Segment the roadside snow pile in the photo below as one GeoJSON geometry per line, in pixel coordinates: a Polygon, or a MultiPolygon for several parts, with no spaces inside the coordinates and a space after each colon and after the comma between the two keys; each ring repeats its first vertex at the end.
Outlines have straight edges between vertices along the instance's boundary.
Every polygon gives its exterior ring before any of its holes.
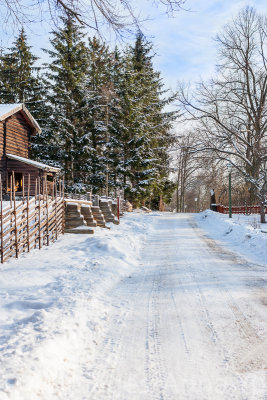
{"type": "Polygon", "coordinates": [[[97,228],[94,236],[66,234],[50,247],[45,247],[41,250],[35,250],[17,260],[11,260],[1,267],[0,280],[0,400],[58,399],[63,387],[69,388],[80,380],[80,375],[85,373],[80,367],[85,354],[87,360],[94,357],[98,339],[102,337],[105,324],[114,305],[109,300],[109,293],[121,280],[127,278],[138,265],[140,251],[145,238],[145,234],[149,227],[149,220],[146,215],[131,213],[123,217],[119,226],[113,225],[111,230],[97,228]]]}
{"type": "Polygon", "coordinates": [[[218,213],[208,210],[207,210],[199,214],[194,215],[199,226],[208,233],[208,235],[214,239],[219,240],[229,248],[240,254],[250,258],[256,262],[267,263],[267,224],[260,224],[260,216],[256,214],[250,215],[233,214],[232,219],[230,219],[228,215],[218,213]]]}

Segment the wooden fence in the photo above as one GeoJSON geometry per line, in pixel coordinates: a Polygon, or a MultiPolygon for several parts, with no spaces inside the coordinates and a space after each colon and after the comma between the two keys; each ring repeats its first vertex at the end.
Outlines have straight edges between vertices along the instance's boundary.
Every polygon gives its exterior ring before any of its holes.
{"type": "MultiPolygon", "coordinates": [[[[232,213],[235,214],[260,214],[260,207],[259,205],[251,206],[246,205],[244,206],[232,206],[232,213]]],[[[229,206],[217,205],[217,210],[219,213],[228,214],[229,212],[229,206]]],[[[267,213],[267,205],[265,208],[265,213],[267,213]]]]}
{"type": "MultiPolygon", "coordinates": [[[[31,199],[29,193],[29,187],[25,188],[23,179],[23,194],[19,201],[16,196],[14,183],[15,181],[13,172],[10,179],[9,205],[3,202],[2,189],[2,184],[0,178],[0,199],[1,203],[0,207],[0,235],[1,243],[0,247],[1,263],[3,263],[10,258],[14,257],[18,258],[19,254],[29,251],[34,248],[40,248],[44,245],[49,245],[50,241],[55,241],[60,234],[64,233],[64,181],[54,182],[53,186],[52,194],[48,196],[47,181],[40,182],[40,178],[36,179],[35,194],[31,199]]],[[[28,182],[30,182],[30,177],[28,177],[28,182]]]]}

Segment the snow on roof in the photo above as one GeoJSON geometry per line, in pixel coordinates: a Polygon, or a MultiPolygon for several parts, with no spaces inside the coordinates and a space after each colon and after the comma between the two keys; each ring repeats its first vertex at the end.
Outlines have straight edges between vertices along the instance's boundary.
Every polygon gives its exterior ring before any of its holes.
{"type": "Polygon", "coordinates": [[[0,121],[2,121],[14,114],[20,111],[23,111],[26,116],[38,134],[39,133],[41,132],[41,128],[37,122],[23,103],[14,103],[12,104],[0,104],[0,121]]]}
{"type": "Polygon", "coordinates": [[[3,115],[4,117],[6,113],[7,114],[11,112],[16,108],[18,108],[22,105],[20,104],[0,104],[0,118],[1,120],[3,115]]]}
{"type": "Polygon", "coordinates": [[[53,172],[58,173],[60,170],[60,168],[53,167],[39,162],[22,157],[15,155],[11,154],[7,154],[7,157],[24,163],[28,164],[40,169],[44,170],[48,172],[53,172]]]}

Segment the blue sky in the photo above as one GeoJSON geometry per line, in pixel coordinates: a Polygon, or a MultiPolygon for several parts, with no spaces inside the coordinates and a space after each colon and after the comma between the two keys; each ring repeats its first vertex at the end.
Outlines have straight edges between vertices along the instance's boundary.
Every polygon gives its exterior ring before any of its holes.
{"type": "Polygon", "coordinates": [[[152,36],[152,40],[154,44],[158,54],[156,58],[156,66],[161,71],[167,86],[175,87],[178,80],[185,80],[198,81],[200,76],[204,78],[208,77],[213,73],[216,62],[216,46],[214,38],[218,32],[220,32],[224,25],[232,19],[239,11],[243,7],[250,5],[254,7],[259,12],[267,14],[267,0],[261,0],[249,1],[237,0],[187,0],[185,7],[190,11],[180,11],[175,18],[169,19],[160,13],[160,10],[153,10],[153,14],[150,6],[150,12],[154,19],[145,23],[144,28],[145,33],[152,36]]]}
{"type": "MultiPolygon", "coordinates": [[[[152,6],[154,0],[132,0],[136,7],[136,11],[139,12],[144,20],[142,27],[143,31],[154,44],[155,50],[157,54],[155,58],[155,66],[161,72],[166,86],[175,89],[178,80],[191,81],[197,81],[201,77],[206,78],[210,76],[214,70],[216,62],[216,45],[213,39],[226,23],[231,21],[232,17],[236,15],[241,8],[247,5],[254,6],[258,12],[267,13],[267,0],[187,0],[184,6],[185,9],[176,14],[174,18],[168,18],[164,11],[163,6],[152,6]]],[[[50,26],[38,24],[26,27],[30,44],[33,46],[33,51],[40,57],[46,57],[40,48],[49,47],[49,36],[50,26]]],[[[12,41],[12,27],[8,26],[0,28],[0,39],[4,47],[10,45],[12,41]]]]}

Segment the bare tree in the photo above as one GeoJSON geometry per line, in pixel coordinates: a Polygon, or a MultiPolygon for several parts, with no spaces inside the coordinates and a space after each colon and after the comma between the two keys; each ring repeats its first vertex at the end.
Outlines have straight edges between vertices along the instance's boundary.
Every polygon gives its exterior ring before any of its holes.
{"type": "Polygon", "coordinates": [[[185,212],[187,205],[185,201],[188,193],[192,191],[192,187],[196,187],[196,176],[195,172],[200,168],[197,158],[199,157],[195,155],[190,151],[195,140],[193,131],[187,131],[181,136],[177,138],[176,145],[176,156],[177,162],[175,170],[176,170],[176,212],[185,212]]]}
{"type": "MultiPolygon", "coordinates": [[[[136,14],[134,0],[36,0],[35,4],[31,4],[26,0],[0,0],[0,14],[5,22],[12,20],[17,24],[34,21],[37,17],[44,18],[49,14],[51,19],[56,20],[58,15],[67,14],[75,18],[80,23],[96,30],[99,31],[103,24],[110,26],[114,32],[119,33],[128,28],[139,25],[139,16],[136,14]]],[[[179,10],[186,0],[154,0],[152,5],[163,4],[167,13],[170,15],[179,10]]]]}
{"type": "Polygon", "coordinates": [[[220,61],[217,76],[208,82],[200,82],[194,93],[190,93],[188,88],[181,86],[179,93],[179,103],[183,110],[185,118],[197,121],[198,141],[192,146],[191,151],[208,151],[214,153],[217,158],[231,163],[234,167],[245,179],[250,186],[251,198],[257,196],[262,206],[261,219],[265,223],[264,209],[267,180],[267,63],[266,55],[267,35],[267,20],[266,16],[257,15],[254,9],[247,7],[241,11],[231,24],[226,25],[222,34],[217,37],[220,61]]]}

